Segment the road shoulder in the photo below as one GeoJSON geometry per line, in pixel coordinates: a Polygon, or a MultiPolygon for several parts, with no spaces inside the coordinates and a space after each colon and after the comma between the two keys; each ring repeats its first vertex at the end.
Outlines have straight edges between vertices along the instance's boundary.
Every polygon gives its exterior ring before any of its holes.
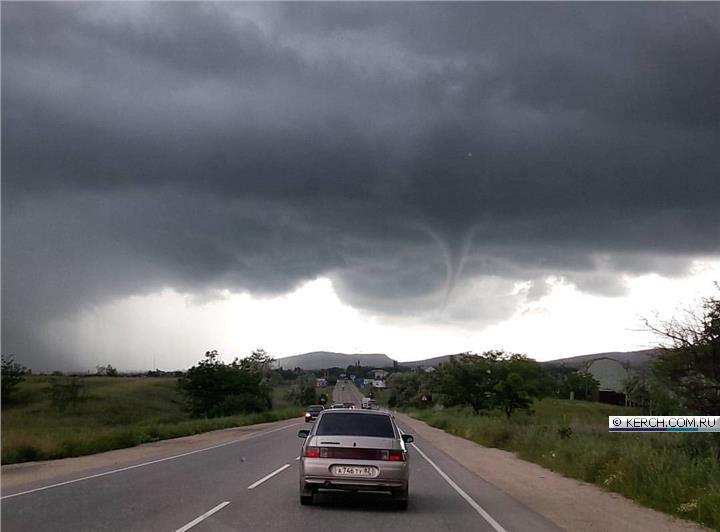
{"type": "Polygon", "coordinates": [[[685,521],[642,506],[618,494],[606,492],[594,485],[568,478],[537,465],[517,458],[513,453],[493,448],[487,448],[473,442],[447,433],[406,415],[397,413],[397,418],[419,435],[450,456],[469,470],[563,528],[570,530],[643,532],[650,530],[657,531],[702,531],[707,529],[697,524],[685,521]]]}

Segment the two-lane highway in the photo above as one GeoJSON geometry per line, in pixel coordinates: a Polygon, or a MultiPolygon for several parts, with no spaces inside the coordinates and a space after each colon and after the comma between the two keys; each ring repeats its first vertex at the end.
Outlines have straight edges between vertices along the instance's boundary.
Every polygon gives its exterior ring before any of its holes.
{"type": "Polygon", "coordinates": [[[350,402],[355,404],[357,408],[361,407],[363,395],[356,386],[349,381],[339,381],[333,390],[333,403],[346,403],[350,402]]]}
{"type": "MultiPolygon", "coordinates": [[[[2,493],[2,531],[100,531],[104,530],[161,531],[210,531],[255,530],[262,531],[315,530],[341,523],[343,530],[435,530],[532,531],[559,530],[553,524],[484,481],[420,437],[410,449],[411,471],[410,503],[407,511],[396,510],[390,497],[382,494],[322,493],[313,506],[300,506],[298,490],[298,456],[302,442],[297,436],[297,430],[306,426],[302,421],[292,420],[258,432],[244,439],[174,457],[142,463],[52,487],[34,485],[31,490],[14,489],[11,493],[2,493]]],[[[335,387],[334,400],[359,402],[361,395],[350,383],[335,387]]]]}

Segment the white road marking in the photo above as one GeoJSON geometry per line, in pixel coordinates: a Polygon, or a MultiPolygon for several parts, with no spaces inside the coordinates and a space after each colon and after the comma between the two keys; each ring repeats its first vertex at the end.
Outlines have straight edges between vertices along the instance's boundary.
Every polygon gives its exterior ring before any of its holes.
{"type": "Polygon", "coordinates": [[[62,482],[7,495],[0,497],[0,500],[3,500],[39,491],[41,491],[66,485],[130,470],[154,464],[179,458],[215,449],[244,441],[299,425],[302,423],[296,423],[267,431],[253,434],[246,438],[234,440],[213,446],[171,456],[104,472],[83,477],[62,482]]]}
{"type": "Polygon", "coordinates": [[[249,490],[253,489],[269,479],[283,471],[289,467],[290,467],[290,464],[285,464],[285,465],[272,472],[249,486],[248,487],[249,490]]]}
{"type": "Polygon", "coordinates": [[[213,514],[217,512],[229,504],[229,501],[225,501],[203,514],[198,517],[177,530],[176,532],[185,532],[193,527],[213,514]]]}
{"type": "Polygon", "coordinates": [[[460,496],[464,499],[489,523],[496,532],[507,532],[497,521],[463,490],[422,451],[416,444],[412,443],[412,445],[418,452],[440,475],[460,496]]]}
{"type": "Polygon", "coordinates": [[[300,460],[301,457],[299,456],[295,458],[296,461],[300,460]]]}

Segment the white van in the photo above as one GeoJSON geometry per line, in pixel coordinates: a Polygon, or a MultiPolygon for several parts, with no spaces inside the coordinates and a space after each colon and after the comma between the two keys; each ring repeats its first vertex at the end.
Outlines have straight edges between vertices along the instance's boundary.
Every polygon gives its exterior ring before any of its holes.
{"type": "Polygon", "coordinates": [[[362,400],[362,409],[371,410],[379,410],[379,407],[377,401],[373,399],[366,397],[365,396],[362,400]]]}

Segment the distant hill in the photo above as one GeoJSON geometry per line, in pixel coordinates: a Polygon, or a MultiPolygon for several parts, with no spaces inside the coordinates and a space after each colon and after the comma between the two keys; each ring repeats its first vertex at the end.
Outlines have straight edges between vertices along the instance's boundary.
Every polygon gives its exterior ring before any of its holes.
{"type": "Polygon", "coordinates": [[[658,352],[654,349],[626,352],[610,352],[591,354],[552,360],[542,362],[542,364],[549,365],[563,365],[570,368],[576,369],[580,369],[589,361],[600,358],[610,358],[618,361],[624,364],[629,364],[630,367],[641,370],[649,368],[656,357],[658,352]]]}
{"type": "Polygon", "coordinates": [[[388,367],[392,367],[395,361],[384,354],[348,354],[322,351],[318,351],[277,359],[277,366],[286,369],[293,369],[298,367],[304,370],[312,370],[336,367],[344,368],[359,362],[361,366],[370,366],[378,368],[388,367]]]}
{"type": "MultiPolygon", "coordinates": [[[[612,358],[624,364],[628,364],[635,369],[644,369],[649,367],[652,363],[657,355],[657,351],[653,349],[627,352],[610,352],[582,355],[546,361],[541,364],[552,365],[563,365],[570,368],[576,369],[580,369],[589,361],[600,358],[612,358]]],[[[414,361],[400,362],[400,365],[408,367],[436,367],[440,364],[448,362],[453,357],[458,355],[447,355],[414,361]]]]}
{"type": "MultiPolygon", "coordinates": [[[[355,364],[359,361],[361,366],[370,366],[380,368],[393,366],[395,361],[391,358],[384,354],[350,354],[322,351],[318,351],[277,359],[277,366],[286,369],[292,369],[299,367],[304,370],[312,370],[339,367],[343,368],[355,364]]],[[[541,364],[550,365],[562,365],[575,369],[581,369],[588,361],[600,358],[611,358],[637,369],[645,369],[650,367],[657,354],[655,349],[626,352],[610,352],[590,354],[545,361],[541,364]]],[[[453,357],[460,354],[451,354],[413,361],[399,362],[399,365],[412,368],[419,367],[434,367],[447,362],[453,357]]]]}
{"type": "Polygon", "coordinates": [[[455,354],[453,355],[446,355],[425,359],[414,361],[400,362],[399,364],[403,366],[410,367],[436,367],[441,364],[448,362],[451,358],[459,354],[455,354]]]}

